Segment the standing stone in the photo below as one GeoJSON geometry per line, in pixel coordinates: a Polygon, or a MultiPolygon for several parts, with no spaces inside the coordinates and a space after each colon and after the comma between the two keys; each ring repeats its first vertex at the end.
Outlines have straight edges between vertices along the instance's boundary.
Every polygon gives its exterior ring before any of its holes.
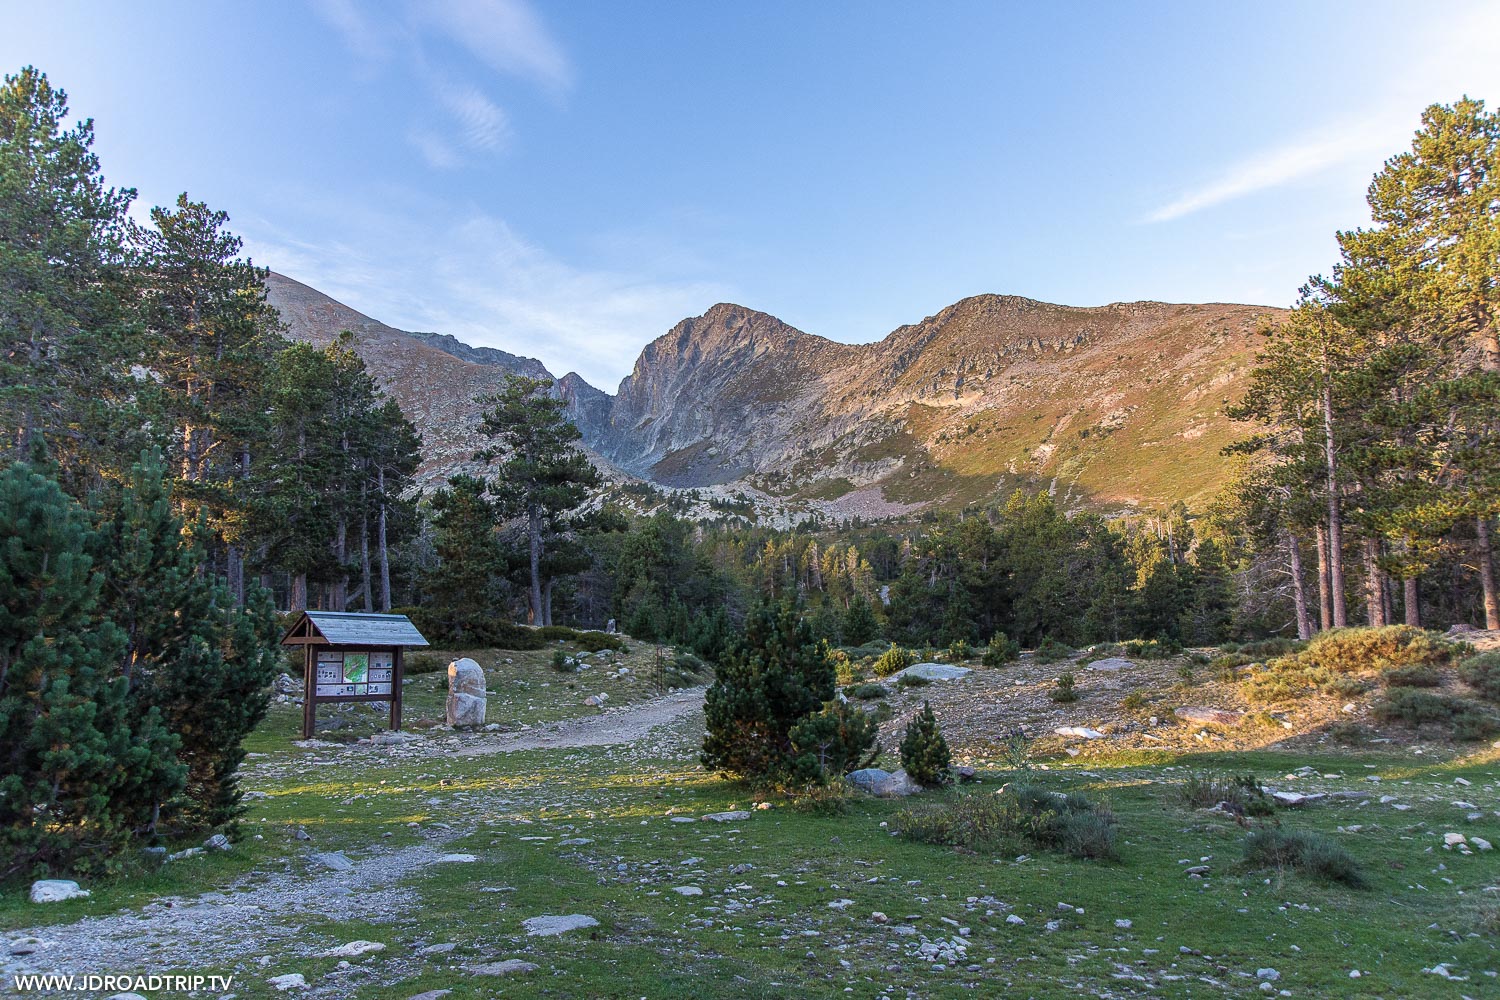
{"type": "Polygon", "coordinates": [[[486,706],[485,679],[483,671],[479,664],[470,658],[462,658],[450,663],[448,668],[449,688],[446,710],[446,720],[448,725],[456,727],[478,727],[484,725],[486,706]]]}
{"type": "Polygon", "coordinates": [[[49,903],[90,896],[90,892],[81,888],[77,882],[68,880],[40,880],[33,883],[30,889],[30,899],[32,903],[49,903]]]}

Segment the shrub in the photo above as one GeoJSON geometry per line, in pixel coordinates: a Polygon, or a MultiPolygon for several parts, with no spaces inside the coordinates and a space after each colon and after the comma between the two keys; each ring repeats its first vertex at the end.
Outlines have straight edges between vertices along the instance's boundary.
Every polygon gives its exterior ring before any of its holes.
{"type": "Polygon", "coordinates": [[[1225,809],[1237,815],[1266,816],[1274,813],[1274,802],[1252,775],[1224,775],[1211,772],[1196,772],[1188,776],[1178,790],[1182,801],[1192,808],[1211,808],[1222,805],[1225,809]]]}
{"type": "Polygon", "coordinates": [[[999,754],[1010,770],[1030,771],[1031,739],[1019,726],[1008,732],[999,744],[999,754]]]}
{"type": "Polygon", "coordinates": [[[1194,676],[1193,665],[1185,662],[1179,665],[1176,670],[1177,675],[1182,683],[1191,682],[1194,676]]]}
{"type": "Polygon", "coordinates": [[[1373,706],[1374,716],[1383,721],[1401,721],[1415,726],[1425,723],[1450,721],[1460,709],[1460,703],[1450,697],[1410,688],[1396,688],[1386,692],[1373,706]]]}
{"type": "Polygon", "coordinates": [[[579,630],[567,626],[551,625],[531,630],[533,635],[543,643],[570,642],[591,653],[606,649],[617,651],[623,651],[625,644],[622,637],[601,631],[579,630]]]}
{"type": "Polygon", "coordinates": [[[1304,831],[1289,831],[1278,828],[1264,828],[1251,832],[1246,838],[1244,848],[1245,863],[1251,868],[1293,870],[1318,879],[1340,883],[1356,889],[1366,888],[1368,882],[1357,860],[1340,845],[1323,835],[1304,831]]]}
{"type": "Polygon", "coordinates": [[[1464,682],[1472,687],[1485,698],[1494,701],[1500,701],[1500,650],[1494,650],[1467,657],[1459,664],[1459,676],[1464,682]]]}
{"type": "Polygon", "coordinates": [[[1416,664],[1407,666],[1389,668],[1382,673],[1381,680],[1389,688],[1405,687],[1410,688],[1435,688],[1441,686],[1442,678],[1433,667],[1425,664],[1416,664]]]}
{"type": "Polygon", "coordinates": [[[932,682],[929,677],[911,674],[904,674],[897,679],[897,686],[902,689],[917,688],[929,686],[932,682]]]}
{"type": "Polygon", "coordinates": [[[403,673],[408,676],[412,676],[428,674],[446,670],[448,663],[436,655],[426,653],[420,653],[403,657],[403,673]]]}
{"type": "Polygon", "coordinates": [[[1049,698],[1053,701],[1059,703],[1070,703],[1075,702],[1080,698],[1075,688],[1075,678],[1071,672],[1065,672],[1057,678],[1055,686],[1049,693],[1049,698]]]}
{"type": "Polygon", "coordinates": [[[948,783],[950,776],[951,754],[928,702],[924,702],[923,708],[909,723],[900,746],[900,756],[902,765],[909,777],[924,787],[936,787],[948,783]]]}
{"type": "Polygon", "coordinates": [[[1183,648],[1179,642],[1166,638],[1157,638],[1148,640],[1130,640],[1118,645],[1119,655],[1133,659],[1166,659],[1181,653],[1183,648]]]}
{"type": "Polygon", "coordinates": [[[893,643],[875,662],[872,669],[876,676],[883,677],[888,677],[912,665],[917,662],[913,653],[893,643]]]}
{"type": "Polygon", "coordinates": [[[827,782],[813,781],[797,788],[792,792],[789,804],[792,809],[803,814],[826,816],[837,816],[846,814],[856,796],[855,791],[843,782],[827,782]]]}
{"type": "Polygon", "coordinates": [[[1132,691],[1123,698],[1120,705],[1121,709],[1130,712],[1136,712],[1142,710],[1147,706],[1148,702],[1145,696],[1139,691],[1132,691]]]}
{"type": "Polygon", "coordinates": [[[1071,658],[1073,651],[1069,646],[1051,638],[1044,638],[1038,646],[1034,655],[1037,662],[1044,663],[1051,663],[1071,658]]]}
{"type": "Polygon", "coordinates": [[[881,684],[873,683],[863,683],[846,688],[846,696],[861,700],[873,700],[887,697],[889,690],[881,684]]]}
{"type": "Polygon", "coordinates": [[[1330,726],[1328,731],[1331,738],[1338,744],[1348,746],[1355,746],[1362,745],[1368,741],[1369,733],[1365,728],[1357,723],[1347,722],[1335,722],[1330,726]]]}
{"type": "Polygon", "coordinates": [[[578,661],[561,649],[555,649],[552,654],[550,665],[552,670],[562,673],[577,673],[579,666],[578,661]]]}
{"type": "Polygon", "coordinates": [[[982,660],[983,665],[989,667],[1000,667],[1017,659],[1020,654],[1020,647],[1018,643],[1008,638],[1004,632],[997,632],[992,637],[983,655],[982,660]]]}
{"type": "Polygon", "coordinates": [[[793,753],[797,755],[795,773],[800,780],[807,782],[822,782],[872,764],[879,753],[876,743],[878,724],[863,710],[835,700],[826,704],[820,712],[809,716],[791,728],[790,737],[793,753]]]}
{"type": "Polygon", "coordinates": [[[971,654],[968,642],[963,639],[957,639],[952,642],[948,648],[947,653],[950,662],[957,663],[961,663],[968,659],[971,654]]]}
{"type": "Polygon", "coordinates": [[[1258,701],[1282,701],[1322,692],[1343,696],[1359,693],[1367,689],[1364,681],[1392,668],[1419,666],[1435,667],[1450,661],[1465,648],[1433,633],[1405,625],[1376,628],[1347,628],[1324,633],[1299,650],[1270,661],[1263,670],[1253,672],[1247,681],[1246,697],[1258,701]]]}
{"type": "Polygon", "coordinates": [[[1231,643],[1223,645],[1220,649],[1227,654],[1238,654],[1245,657],[1245,662],[1288,655],[1306,648],[1308,642],[1282,637],[1268,639],[1240,644],[1231,643]]]}
{"type": "Polygon", "coordinates": [[[1456,713],[1453,720],[1453,738],[1462,741],[1476,741],[1489,739],[1500,731],[1500,725],[1495,718],[1479,710],[1477,706],[1465,706],[1456,713]]]}
{"type": "Polygon", "coordinates": [[[897,813],[894,823],[903,837],[919,842],[967,848],[971,850],[1000,850],[1017,841],[1033,848],[1059,850],[1080,858],[1116,858],[1115,819],[1107,805],[1093,803],[1081,794],[1065,795],[1028,785],[1012,784],[994,796],[966,795],[948,804],[907,809],[897,813]]]}
{"type": "Polygon", "coordinates": [[[838,647],[852,660],[860,660],[878,657],[889,649],[890,643],[876,641],[860,645],[838,647]]]}

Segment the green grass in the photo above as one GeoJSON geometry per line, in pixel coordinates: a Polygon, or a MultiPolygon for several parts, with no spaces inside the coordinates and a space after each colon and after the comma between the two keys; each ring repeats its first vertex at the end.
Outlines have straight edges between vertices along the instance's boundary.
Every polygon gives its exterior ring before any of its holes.
{"type": "MultiPolygon", "coordinates": [[[[384,942],[387,951],[353,960],[359,974],[277,947],[208,972],[237,972],[234,993],[243,998],[281,997],[264,984],[268,977],[296,970],[329,995],[401,1000],[428,989],[453,989],[452,997],[906,997],[1147,995],[1172,998],[1257,995],[1255,969],[1274,966],[1295,997],[1479,996],[1491,987],[1482,971],[1500,969],[1500,938],[1467,936],[1486,887],[1500,879],[1500,851],[1465,857],[1442,849],[1441,831],[1455,828],[1499,843],[1500,754],[1493,750],[1445,759],[1400,752],[1181,754],[1162,751],[1089,758],[1086,768],[1058,762],[1026,779],[1043,789],[1109,800],[1119,859],[1101,863],[1025,848],[955,848],[896,838],[896,816],[913,801],[856,800],[842,816],[802,813],[781,802],[738,823],[672,823],[667,813],[694,815],[753,805],[752,793],[704,773],[693,761],[694,726],[685,723],[632,749],[606,747],[470,757],[384,758],[372,749],[293,748],[287,713],[280,709],[257,736],[246,786],[259,792],[236,850],[94,885],[94,898],[45,908],[26,903],[22,883],[0,892],[0,927],[13,929],[137,907],[152,899],[229,889],[250,876],[297,879],[305,846],[289,839],[292,826],[306,826],[316,850],[343,850],[356,859],[446,837],[442,851],[475,853],[477,863],[428,866],[406,879],[415,904],[349,924],[293,918],[310,952],[359,938],[384,942]],[[1333,840],[1357,862],[1370,886],[1361,892],[1284,868],[1256,869],[1242,863],[1246,832],[1233,818],[1194,810],[1180,798],[1183,780],[1205,771],[1250,774],[1269,785],[1306,764],[1319,774],[1294,786],[1396,793],[1412,810],[1330,799],[1295,813],[1295,828],[1333,840]],[[945,917],[971,929],[966,958],[942,971],[906,953],[912,941],[871,920],[876,910],[934,940],[957,932],[945,917]],[[598,917],[597,935],[524,938],[519,922],[529,915],[573,912],[598,917]],[[541,971],[506,981],[468,976],[463,966],[514,957],[538,963],[541,971]],[[1485,802],[1486,819],[1469,825],[1448,803],[1458,797],[1485,802]],[[1451,985],[1419,971],[1441,961],[1471,982],[1451,985]],[[455,942],[450,956],[416,958],[419,945],[455,942]],[[1206,879],[1187,878],[1184,862],[1210,865],[1206,879]],[[704,895],[684,898],[672,888],[697,885],[704,895]],[[1115,979],[1123,968],[1146,983],[1115,979]]],[[[939,806],[994,793],[1009,775],[992,770],[979,785],[925,794],[922,802],[939,806]]]]}

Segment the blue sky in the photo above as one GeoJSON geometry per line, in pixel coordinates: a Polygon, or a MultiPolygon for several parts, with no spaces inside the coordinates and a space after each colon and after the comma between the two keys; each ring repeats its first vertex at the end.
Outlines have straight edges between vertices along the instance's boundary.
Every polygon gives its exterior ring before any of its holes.
{"type": "Polygon", "coordinates": [[[646,342],[721,299],[765,310],[806,331],[846,341],[871,341],[968,295],[994,291],[1083,306],[1138,299],[1289,304],[1302,280],[1335,261],[1334,231],[1365,221],[1364,188],[1384,158],[1406,147],[1424,106],[1468,95],[1500,102],[1500,5],[1476,3],[762,3],[478,0],[6,4],[0,35],[0,68],[35,64],[69,93],[75,115],[94,117],[106,177],[140,190],[139,214],[184,192],[229,212],[252,257],[399,328],[439,331],[542,359],[558,375],[573,369],[611,392],[646,342]]]}

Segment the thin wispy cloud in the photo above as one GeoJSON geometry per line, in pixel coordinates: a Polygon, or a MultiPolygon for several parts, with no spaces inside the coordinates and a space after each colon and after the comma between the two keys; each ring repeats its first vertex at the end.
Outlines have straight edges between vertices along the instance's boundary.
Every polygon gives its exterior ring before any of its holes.
{"type": "Polygon", "coordinates": [[[1257,152],[1201,185],[1188,189],[1166,204],[1148,214],[1145,221],[1155,223],[1170,221],[1242,197],[1316,175],[1336,165],[1365,160],[1383,148],[1381,140],[1382,131],[1367,122],[1343,129],[1338,135],[1308,138],[1282,146],[1257,152]]]}
{"type": "Polygon", "coordinates": [[[1495,93],[1500,84],[1500,61],[1493,58],[1494,40],[1500,37],[1500,6],[1482,5],[1455,14],[1452,23],[1444,23],[1424,40],[1412,39],[1410,61],[1391,72],[1384,90],[1356,113],[1328,119],[1319,129],[1277,145],[1254,151],[1202,181],[1188,186],[1144,217],[1146,223],[1168,222],[1248,196],[1337,171],[1369,178],[1386,156],[1405,145],[1419,124],[1419,111],[1434,102],[1450,102],[1465,94],[1477,96],[1495,93]]]}
{"type": "Polygon", "coordinates": [[[504,109],[479,85],[462,77],[462,68],[441,47],[454,46],[471,54],[482,75],[505,75],[542,88],[555,97],[565,93],[573,81],[571,62],[526,0],[413,0],[393,14],[378,17],[350,0],[314,0],[314,9],[361,62],[365,72],[378,71],[408,74],[432,99],[431,112],[407,128],[405,138],[429,166],[445,171],[465,164],[470,158],[503,151],[511,132],[504,109]],[[440,74],[432,70],[431,66],[443,66],[440,74]]]}
{"type": "MultiPolygon", "coordinates": [[[[429,204],[424,211],[373,209],[373,199],[338,208],[324,200],[306,205],[307,214],[341,219],[337,237],[321,241],[304,240],[261,219],[242,220],[248,248],[260,263],[312,286],[381,321],[403,329],[449,333],[474,346],[488,346],[539,359],[557,376],[574,369],[595,385],[610,392],[630,369],[641,348],[685,317],[700,313],[712,302],[736,298],[734,288],[701,277],[701,270],[663,274],[656,266],[646,267],[623,246],[619,255],[592,267],[578,267],[524,236],[499,217],[468,208],[460,212],[429,204]]],[[[670,239],[664,234],[652,238],[659,248],[670,239]]],[[[678,259],[693,259],[697,255],[683,250],[678,259]]]]}
{"type": "Polygon", "coordinates": [[[411,5],[416,23],[437,31],[464,48],[495,71],[523,77],[557,92],[565,90],[571,85],[573,72],[570,62],[530,5],[520,0],[429,0],[411,5]]]}

